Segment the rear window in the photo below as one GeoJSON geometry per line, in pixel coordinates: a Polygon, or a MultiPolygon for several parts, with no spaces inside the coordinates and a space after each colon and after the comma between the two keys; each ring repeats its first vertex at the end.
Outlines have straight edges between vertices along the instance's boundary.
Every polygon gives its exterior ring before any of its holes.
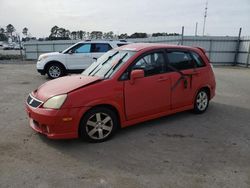
{"type": "Polygon", "coordinates": [[[196,67],[204,67],[205,65],[205,64],[200,56],[196,53],[195,52],[191,52],[191,53],[196,65],[196,67]]]}
{"type": "Polygon", "coordinates": [[[173,51],[171,52],[167,52],[167,57],[170,65],[173,67],[178,70],[182,70],[194,68],[194,65],[193,60],[189,53],[185,52],[177,51],[173,51]]]}
{"type": "Polygon", "coordinates": [[[104,53],[112,49],[113,48],[109,45],[111,44],[103,43],[92,43],[91,52],[98,53],[104,53]]]}

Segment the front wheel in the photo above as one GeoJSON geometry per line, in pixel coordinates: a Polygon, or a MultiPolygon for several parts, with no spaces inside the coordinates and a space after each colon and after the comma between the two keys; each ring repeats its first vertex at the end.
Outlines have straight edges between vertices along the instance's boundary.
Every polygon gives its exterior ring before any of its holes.
{"type": "Polygon", "coordinates": [[[105,141],[111,137],[115,132],[117,127],[118,127],[118,120],[116,114],[111,110],[107,108],[102,107],[98,107],[93,109],[86,113],[81,121],[80,126],[80,135],[83,139],[88,141],[91,142],[101,142],[105,141]]]}
{"type": "Polygon", "coordinates": [[[206,90],[203,89],[199,91],[196,96],[194,104],[194,112],[198,114],[204,113],[207,109],[209,104],[209,96],[206,90]]]}
{"type": "Polygon", "coordinates": [[[49,65],[48,66],[46,72],[49,78],[53,79],[58,78],[64,75],[65,73],[63,66],[58,63],[53,63],[49,65]]]}

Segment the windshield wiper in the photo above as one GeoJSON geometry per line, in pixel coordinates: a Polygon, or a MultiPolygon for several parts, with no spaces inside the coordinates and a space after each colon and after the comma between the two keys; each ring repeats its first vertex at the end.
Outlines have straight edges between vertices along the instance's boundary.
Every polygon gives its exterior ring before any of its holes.
{"type": "Polygon", "coordinates": [[[116,52],[112,55],[107,58],[107,60],[106,60],[101,64],[103,65],[107,63],[110,59],[119,53],[119,51],[116,52]]]}
{"type": "Polygon", "coordinates": [[[105,78],[108,73],[112,70],[114,70],[121,64],[123,59],[129,54],[127,53],[123,55],[122,58],[120,58],[118,62],[105,73],[104,78],[105,78]]]}
{"type": "MultiPolygon", "coordinates": [[[[116,52],[112,55],[107,58],[101,65],[103,65],[107,63],[110,59],[119,53],[119,51],[116,52]]],[[[88,75],[88,76],[92,74],[90,73],[93,73],[100,64],[96,64],[98,65],[94,68],[93,69],[88,75]]],[[[95,72],[97,72],[101,69],[97,69],[99,70],[95,72]]]]}

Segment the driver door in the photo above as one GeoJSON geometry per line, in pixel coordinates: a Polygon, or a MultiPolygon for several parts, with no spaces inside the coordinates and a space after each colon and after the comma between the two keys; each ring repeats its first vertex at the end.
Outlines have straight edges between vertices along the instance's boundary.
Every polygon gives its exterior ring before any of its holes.
{"type": "Polygon", "coordinates": [[[130,71],[137,69],[144,69],[144,78],[139,78],[132,82],[129,79],[124,82],[125,107],[127,119],[130,120],[146,116],[168,111],[170,108],[170,101],[171,93],[170,79],[168,74],[166,74],[166,66],[164,54],[162,51],[154,52],[145,54],[136,61],[132,67],[130,71]]]}
{"type": "Polygon", "coordinates": [[[68,52],[66,59],[68,69],[73,70],[83,70],[90,66],[94,61],[92,58],[91,53],[91,44],[87,43],[79,43],[79,44],[75,46],[71,49],[68,52]]]}

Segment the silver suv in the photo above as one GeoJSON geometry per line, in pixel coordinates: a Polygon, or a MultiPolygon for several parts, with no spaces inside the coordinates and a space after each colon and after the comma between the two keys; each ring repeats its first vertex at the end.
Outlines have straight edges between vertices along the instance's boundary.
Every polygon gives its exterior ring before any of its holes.
{"type": "Polygon", "coordinates": [[[73,45],[61,52],[53,52],[40,55],[37,62],[37,71],[43,75],[47,74],[49,78],[57,78],[67,74],[68,73],[77,73],[81,72],[90,66],[95,60],[101,56],[106,52],[114,48],[124,45],[128,44],[128,42],[122,40],[120,41],[85,41],[79,42],[73,45]]]}

